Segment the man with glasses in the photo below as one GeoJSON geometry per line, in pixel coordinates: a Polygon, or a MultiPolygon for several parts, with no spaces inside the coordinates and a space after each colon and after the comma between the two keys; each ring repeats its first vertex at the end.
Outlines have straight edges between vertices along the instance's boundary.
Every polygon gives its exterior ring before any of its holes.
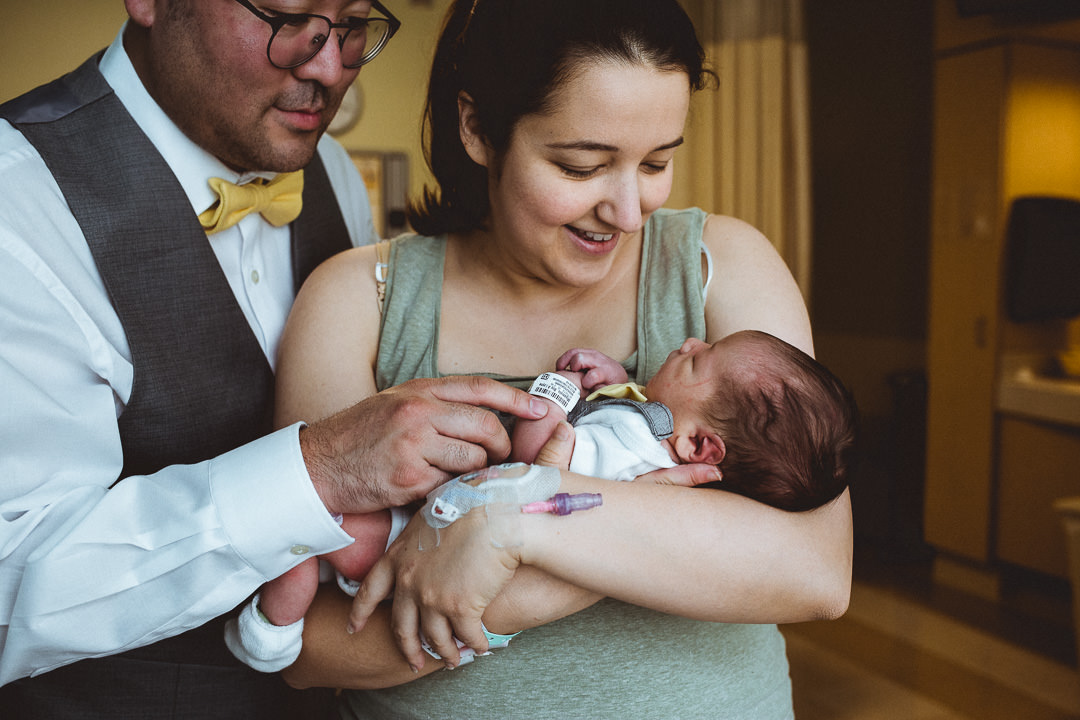
{"type": "Polygon", "coordinates": [[[368,0],[125,0],[130,19],[109,48],[66,77],[0,106],[0,385],[5,395],[0,427],[0,711],[4,718],[236,718],[309,717],[276,675],[260,675],[234,660],[223,644],[223,619],[262,583],[310,557],[350,543],[331,514],[368,512],[410,502],[452,476],[505,456],[510,444],[489,407],[535,418],[528,396],[493,382],[470,380],[419,381],[375,396],[332,418],[271,432],[274,353],[296,290],[315,265],[337,251],[375,240],[364,187],[344,150],[323,134],[357,72],[383,49],[401,25],[380,2],[368,0]]]}

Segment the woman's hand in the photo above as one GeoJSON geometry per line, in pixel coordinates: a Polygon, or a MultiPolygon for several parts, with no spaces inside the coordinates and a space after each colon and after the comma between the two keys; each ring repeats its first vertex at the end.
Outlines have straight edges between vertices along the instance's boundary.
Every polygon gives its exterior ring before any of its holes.
{"type": "Polygon", "coordinates": [[[689,463],[674,466],[670,468],[662,468],[637,477],[634,482],[645,482],[654,484],[692,487],[722,480],[722,474],[717,466],[703,463],[689,463]]]}
{"type": "MultiPolygon", "coordinates": [[[[348,624],[349,633],[359,631],[380,602],[394,590],[392,619],[394,636],[402,653],[415,670],[424,667],[425,657],[420,640],[420,633],[449,667],[456,667],[460,659],[455,637],[479,653],[487,651],[487,641],[481,626],[481,619],[486,608],[512,578],[520,560],[514,548],[496,547],[492,544],[485,511],[482,507],[470,512],[436,534],[418,514],[366,577],[354,601],[348,624]]],[[[574,440],[573,427],[562,421],[537,458],[536,464],[568,468],[574,440]]]]}
{"type": "Polygon", "coordinates": [[[348,632],[360,631],[378,604],[394,591],[392,621],[395,640],[411,667],[418,670],[424,666],[425,654],[421,646],[420,633],[448,667],[456,667],[461,660],[454,637],[480,653],[487,650],[487,641],[481,627],[481,618],[486,607],[513,576],[520,559],[511,549],[492,545],[485,511],[481,506],[468,513],[449,526],[438,531],[437,547],[435,532],[418,513],[368,575],[357,594],[349,620],[348,632]]]}

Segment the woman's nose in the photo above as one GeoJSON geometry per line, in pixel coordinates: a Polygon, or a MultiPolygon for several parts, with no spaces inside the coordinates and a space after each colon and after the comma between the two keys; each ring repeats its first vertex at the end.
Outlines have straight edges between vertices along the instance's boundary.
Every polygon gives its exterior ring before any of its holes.
{"type": "Polygon", "coordinates": [[[598,209],[598,216],[602,221],[624,233],[631,233],[639,231],[643,224],[641,193],[636,177],[628,178],[619,178],[615,179],[609,191],[609,197],[602,201],[598,209]]]}

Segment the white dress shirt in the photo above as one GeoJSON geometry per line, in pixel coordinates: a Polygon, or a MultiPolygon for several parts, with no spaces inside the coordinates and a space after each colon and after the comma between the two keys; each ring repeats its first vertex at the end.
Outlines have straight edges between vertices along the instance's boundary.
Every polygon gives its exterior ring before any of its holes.
{"type": "MultiPolygon", "coordinates": [[[[36,150],[6,122],[0,121],[0,504],[0,684],[88,657],[112,654],[182,632],[230,610],[263,583],[312,555],[343,547],[351,540],[330,517],[313,488],[299,449],[298,426],[289,427],[212,460],[189,466],[172,466],[150,476],[128,478],[111,490],[123,464],[117,420],[131,393],[133,373],[129,348],[82,232],[36,150]]],[[[293,296],[289,228],[273,228],[255,214],[209,240],[244,313],[271,364],[293,296]]],[[[100,63],[104,77],[176,174],[198,214],[214,201],[208,177],[245,181],[186,138],[147,94],[117,36],[100,63]]],[[[375,240],[365,187],[344,149],[325,136],[318,146],[354,244],[375,240]]]]}

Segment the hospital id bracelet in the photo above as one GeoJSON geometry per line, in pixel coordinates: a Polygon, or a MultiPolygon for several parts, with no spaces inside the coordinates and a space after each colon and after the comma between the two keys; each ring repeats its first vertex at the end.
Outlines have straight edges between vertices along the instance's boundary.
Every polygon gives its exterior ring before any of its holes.
{"type": "Polygon", "coordinates": [[[548,399],[560,406],[568,416],[578,402],[580,391],[574,383],[559,374],[551,372],[545,372],[536,378],[529,389],[529,394],[548,399]]]}

